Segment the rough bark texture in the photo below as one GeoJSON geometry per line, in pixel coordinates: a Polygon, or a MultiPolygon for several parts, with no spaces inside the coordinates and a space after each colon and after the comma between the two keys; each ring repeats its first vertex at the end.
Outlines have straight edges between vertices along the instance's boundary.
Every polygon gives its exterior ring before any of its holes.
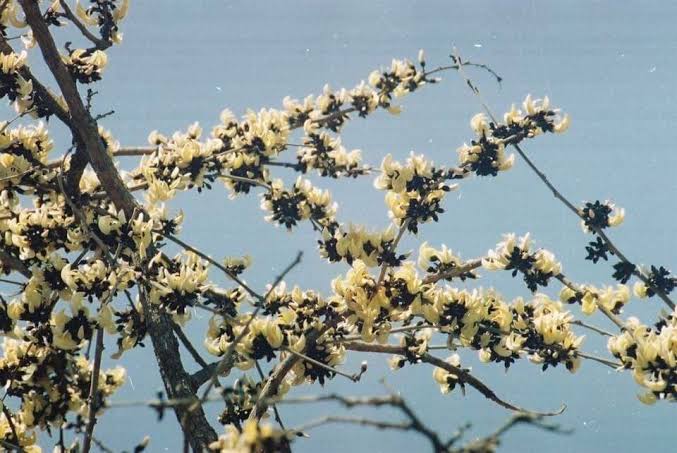
{"type": "MultiPolygon", "coordinates": [[[[178,341],[172,332],[171,319],[157,307],[150,304],[145,304],[149,332],[156,355],[168,398],[175,399],[197,398],[193,386],[193,380],[183,367],[180,357],[178,341]]],[[[190,406],[178,406],[174,408],[176,416],[184,431],[189,437],[189,441],[194,451],[201,451],[217,438],[215,431],[207,421],[205,414],[201,405],[197,405],[193,410],[190,406]]]]}

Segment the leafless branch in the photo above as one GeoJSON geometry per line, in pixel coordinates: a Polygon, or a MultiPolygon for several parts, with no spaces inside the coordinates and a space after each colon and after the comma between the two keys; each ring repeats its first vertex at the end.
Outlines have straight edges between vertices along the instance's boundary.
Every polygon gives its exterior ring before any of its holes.
{"type": "Polygon", "coordinates": [[[441,280],[449,280],[460,276],[475,269],[479,268],[482,264],[482,260],[480,258],[467,261],[461,265],[440,273],[436,274],[432,274],[427,276],[423,279],[423,283],[427,284],[439,282],[437,281],[441,280]]]}
{"type": "Polygon", "coordinates": [[[70,8],[65,0],[59,0],[59,2],[64,11],[64,16],[72,22],[86,38],[94,44],[96,48],[100,50],[104,50],[108,48],[112,45],[112,42],[102,39],[96,36],[88,30],[86,26],[80,21],[70,8]]]}
{"type": "Polygon", "coordinates": [[[174,332],[177,337],[181,342],[189,353],[198,364],[204,368],[209,366],[208,364],[202,357],[185,334],[180,326],[175,323],[172,323],[172,328],[174,332]]]}

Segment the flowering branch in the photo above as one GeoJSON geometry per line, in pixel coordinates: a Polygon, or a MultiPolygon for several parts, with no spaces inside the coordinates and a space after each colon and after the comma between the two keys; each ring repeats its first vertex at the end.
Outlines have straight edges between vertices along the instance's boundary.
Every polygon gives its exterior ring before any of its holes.
{"type": "MultiPolygon", "coordinates": [[[[552,416],[561,414],[566,408],[566,405],[562,405],[562,407],[556,411],[544,412],[538,412],[524,409],[507,402],[497,396],[493,390],[492,390],[481,381],[470,374],[467,370],[463,369],[429,354],[425,353],[420,356],[420,360],[445,370],[457,377],[462,384],[467,384],[474,388],[488,399],[507,409],[539,416],[552,416]]],[[[400,355],[407,355],[407,347],[391,345],[372,344],[361,342],[347,342],[343,344],[347,349],[356,351],[382,353],[400,355]]]]}
{"type": "MultiPolygon", "coordinates": [[[[600,238],[611,253],[619,258],[623,264],[631,268],[631,273],[637,277],[646,285],[654,291],[671,310],[675,310],[675,305],[663,289],[655,285],[649,277],[630,261],[624,255],[602,230],[602,227],[593,224],[589,225],[585,214],[583,210],[576,207],[551,183],[543,171],[541,171],[525,153],[517,142],[510,142],[512,146],[527,164],[530,168],[554,195],[554,197],[564,204],[568,209],[578,217],[600,238]]],[[[465,74],[463,70],[463,65],[460,65],[458,71],[462,78],[465,80],[466,84],[479,99],[482,106],[494,123],[498,123],[497,119],[488,105],[483,99],[478,88],[465,74]]],[[[452,58],[455,63],[459,64],[463,61],[455,48],[452,58]]]]}

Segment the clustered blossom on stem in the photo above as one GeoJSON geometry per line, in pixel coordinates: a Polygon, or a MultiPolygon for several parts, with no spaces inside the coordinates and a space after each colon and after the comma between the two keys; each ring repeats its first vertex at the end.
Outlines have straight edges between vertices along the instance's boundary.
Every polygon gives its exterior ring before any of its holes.
{"type": "MultiPolygon", "coordinates": [[[[13,52],[10,53],[0,52],[0,98],[7,97],[10,102],[13,103],[16,110],[19,114],[29,114],[34,117],[47,118],[53,113],[47,105],[44,95],[36,91],[32,80],[26,71],[27,67],[26,64],[27,54],[25,50],[17,54],[13,52]]],[[[5,14],[1,15],[0,24],[5,25],[8,14],[5,8],[5,14]]],[[[63,108],[63,99],[60,98],[56,100],[63,108]]]]}
{"type": "MultiPolygon", "coordinates": [[[[310,331],[322,329],[327,323],[335,319],[340,310],[338,302],[327,300],[312,291],[303,291],[296,286],[289,292],[283,282],[272,291],[263,306],[263,312],[266,317],[258,317],[248,324],[251,313],[243,313],[232,319],[217,314],[210,319],[205,345],[210,353],[217,356],[223,356],[229,349],[234,341],[247,329],[245,335],[235,346],[234,365],[239,368],[245,370],[252,368],[257,360],[271,361],[280,355],[285,356],[293,352],[300,353],[326,366],[322,367],[309,361],[298,362],[292,370],[293,377],[287,384],[298,385],[306,381],[324,383],[326,378],[333,378],[335,374],[328,367],[339,365],[343,360],[346,350],[339,344],[334,344],[331,340],[334,330],[328,331],[325,337],[314,343],[311,348],[307,348],[307,336],[310,331]]],[[[244,299],[239,299],[237,306],[244,299]]]]}
{"type": "Polygon", "coordinates": [[[561,265],[552,253],[544,249],[540,249],[532,252],[530,249],[531,245],[531,240],[528,234],[517,239],[514,234],[507,234],[494,250],[489,251],[487,257],[482,260],[483,267],[489,270],[510,270],[514,278],[518,273],[522,275],[525,283],[532,292],[536,291],[539,286],[547,286],[549,279],[558,276],[561,272],[561,265]]]}
{"type": "Polygon", "coordinates": [[[580,303],[582,312],[587,315],[593,314],[597,309],[601,305],[613,314],[621,314],[623,307],[630,301],[630,290],[627,285],[619,284],[615,287],[605,286],[601,288],[597,288],[591,285],[582,285],[578,288],[580,292],[575,291],[565,285],[560,292],[560,301],[568,303],[580,303]]]}
{"type": "Polygon", "coordinates": [[[613,203],[607,201],[603,203],[599,201],[585,203],[584,207],[580,209],[582,219],[581,226],[585,233],[599,229],[617,226],[623,222],[625,215],[625,209],[616,207],[613,203]]]}
{"type": "MultiPolygon", "coordinates": [[[[457,269],[464,264],[460,257],[455,255],[452,250],[445,245],[440,249],[435,249],[424,242],[419,249],[418,265],[421,270],[429,274],[443,276],[448,273],[457,269]]],[[[464,280],[478,278],[472,271],[465,271],[457,275],[457,278],[464,280]]],[[[446,280],[451,280],[447,277],[442,277],[446,280]]]]}
{"type": "Polygon", "coordinates": [[[107,56],[104,51],[96,50],[76,49],[71,51],[68,55],[62,56],[63,62],[67,67],[72,77],[79,82],[83,84],[89,84],[101,80],[102,73],[107,64],[107,56]]]}
{"type": "Polygon", "coordinates": [[[550,103],[547,96],[542,100],[533,100],[529,94],[523,102],[523,111],[518,109],[513,105],[510,111],[505,114],[502,123],[495,123],[491,121],[483,114],[478,114],[473,117],[470,124],[477,137],[469,145],[465,144],[457,149],[460,167],[466,172],[471,172],[481,176],[496,176],[499,171],[506,171],[514,165],[514,155],[506,156],[505,151],[506,145],[519,143],[527,138],[532,138],[547,132],[554,133],[562,133],[568,129],[570,121],[568,115],[561,116],[559,110],[550,108],[550,103]]]}
{"type": "Polygon", "coordinates": [[[369,173],[369,167],[362,164],[362,160],[361,151],[356,149],[349,152],[342,146],[340,137],[333,137],[325,131],[318,134],[310,133],[304,138],[304,146],[300,147],[297,154],[298,165],[301,171],[306,172],[314,168],[322,176],[328,176],[334,178],[341,176],[355,177],[369,173]]]}
{"type": "Polygon", "coordinates": [[[267,423],[260,423],[254,420],[247,420],[241,430],[230,424],[225,434],[221,435],[218,440],[209,446],[212,451],[216,451],[222,453],[233,453],[278,452],[289,452],[291,440],[288,433],[282,430],[278,429],[267,423]]]}
{"type": "MultiPolygon", "coordinates": [[[[440,390],[444,395],[454,390],[455,387],[460,384],[463,389],[464,387],[463,381],[459,381],[459,377],[453,373],[443,368],[436,367],[433,372],[433,378],[440,386],[440,390]]],[[[456,367],[461,367],[461,360],[459,354],[453,354],[444,361],[456,367]]]]}
{"type": "Polygon", "coordinates": [[[644,404],[652,404],[659,400],[677,401],[677,317],[674,312],[659,321],[653,326],[647,326],[643,324],[636,318],[632,317],[627,320],[624,332],[608,339],[608,349],[614,356],[620,360],[624,367],[631,370],[635,381],[646,390],[638,397],[644,404]]]}
{"type": "Polygon", "coordinates": [[[160,305],[175,316],[178,321],[185,322],[190,314],[188,308],[194,305],[207,288],[208,269],[206,264],[194,253],[188,252],[169,260],[158,254],[149,263],[148,273],[151,281],[148,296],[149,302],[160,305]]]}
{"type": "Polygon", "coordinates": [[[42,167],[47,162],[47,158],[53,147],[53,143],[42,121],[35,125],[10,128],[7,122],[0,122],[0,189],[20,184],[29,185],[33,183],[44,183],[50,180],[48,172],[37,172],[31,174],[30,170],[36,167],[42,167]]]}
{"type": "Polygon", "coordinates": [[[570,326],[573,316],[562,308],[560,303],[551,300],[544,295],[538,295],[529,303],[519,298],[508,304],[493,290],[471,291],[449,288],[445,290],[433,290],[430,302],[421,307],[422,316],[432,325],[437,326],[440,331],[458,339],[462,347],[468,347],[478,350],[480,361],[503,363],[506,369],[526,352],[532,362],[543,365],[543,369],[563,363],[572,373],[578,369],[581,358],[576,354],[584,338],[575,335],[570,326]]]}
{"type": "MultiPolygon", "coordinates": [[[[77,356],[64,351],[21,340],[5,338],[3,345],[4,354],[0,361],[0,382],[7,394],[21,399],[21,405],[13,422],[22,426],[21,431],[38,427],[44,428],[61,426],[66,420],[67,412],[73,412],[81,417],[86,417],[89,409],[87,400],[92,372],[92,365],[82,356],[77,356]]],[[[98,390],[103,398],[108,397],[125,382],[125,370],[119,367],[106,371],[100,371],[98,390]]],[[[12,438],[5,433],[4,439],[11,442],[12,438]]]]}
{"type": "MultiPolygon", "coordinates": [[[[357,331],[364,341],[386,341],[396,322],[402,322],[404,326],[414,322],[424,322],[421,327],[425,329],[429,326],[449,336],[450,340],[458,339],[461,346],[478,350],[482,362],[502,362],[506,367],[526,353],[532,362],[542,364],[544,368],[562,363],[573,372],[580,366],[580,357],[576,354],[584,338],[575,335],[571,328],[572,315],[563,309],[562,304],[551,300],[544,295],[537,295],[532,302],[526,303],[520,298],[508,304],[493,290],[469,291],[423,283],[411,262],[405,262],[399,269],[390,271],[379,285],[363,263],[356,261],[345,277],[334,280],[333,286],[346,329],[357,331]]],[[[406,363],[416,363],[419,356],[428,350],[429,332],[423,332],[417,335],[406,335],[401,338],[401,345],[407,348],[409,356],[392,358],[391,366],[398,369],[406,363]]]]}
{"type": "Polygon", "coordinates": [[[390,226],[383,231],[369,231],[364,227],[357,225],[350,224],[346,226],[335,222],[330,222],[323,228],[321,238],[318,242],[320,255],[331,262],[337,262],[344,261],[350,265],[356,260],[360,260],[368,266],[373,267],[386,263],[390,265],[397,265],[407,256],[398,254],[392,248],[397,233],[394,227],[390,226]]]}
{"type": "Polygon", "coordinates": [[[389,215],[397,226],[403,226],[406,220],[408,230],[417,233],[419,224],[439,220],[439,215],[445,211],[440,205],[447,192],[456,189],[457,184],[448,184],[449,172],[443,168],[438,168],[421,155],[416,155],[412,152],[405,164],[394,161],[391,155],[387,155],[384,159],[381,166],[381,173],[375,181],[374,186],[378,189],[387,191],[385,198],[389,211],[389,215]]]}
{"type": "Polygon", "coordinates": [[[339,303],[339,310],[346,320],[347,325],[352,329],[356,329],[364,341],[372,341],[377,340],[383,343],[387,338],[394,322],[406,320],[412,316],[412,311],[421,305],[421,298],[423,294],[422,281],[418,276],[412,262],[405,262],[399,268],[389,271],[381,283],[369,272],[369,268],[361,260],[356,260],[344,278],[336,278],[332,283],[335,298],[339,303]]]}
{"type": "MultiPolygon", "coordinates": [[[[85,25],[98,27],[103,40],[112,44],[118,44],[122,42],[122,33],[120,33],[118,25],[126,16],[128,12],[130,0],[90,0],[90,5],[86,8],[79,0],[76,7],[76,15],[85,25]]],[[[52,9],[59,9],[55,1],[55,5],[52,9]]]]}
{"type": "Polygon", "coordinates": [[[311,219],[320,225],[326,225],[334,221],[337,205],[332,200],[329,191],[317,189],[309,181],[299,177],[290,190],[284,189],[282,181],[278,180],[273,181],[271,190],[261,196],[261,208],[270,213],[265,220],[285,227],[289,230],[299,222],[311,219]]]}

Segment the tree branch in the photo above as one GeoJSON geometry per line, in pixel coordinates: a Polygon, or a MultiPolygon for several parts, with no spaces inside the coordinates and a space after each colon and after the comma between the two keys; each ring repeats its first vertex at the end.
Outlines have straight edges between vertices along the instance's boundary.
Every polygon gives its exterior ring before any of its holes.
{"type": "MultiPolygon", "coordinates": [[[[74,134],[85,146],[89,160],[104,189],[117,209],[123,210],[128,218],[132,218],[135,211],[139,208],[134,198],[127,189],[105,149],[94,120],[87,111],[78,93],[76,85],[62,61],[53,39],[43,19],[38,4],[31,0],[19,0],[44,59],[62,91],[68,105],[74,127],[74,134]]],[[[182,365],[178,349],[178,344],[172,332],[171,319],[156,306],[146,303],[145,297],[141,297],[145,307],[147,324],[167,393],[173,397],[195,397],[192,388],[192,381],[182,365]]],[[[218,437],[207,421],[202,407],[188,411],[184,408],[175,408],[176,415],[193,448],[199,452],[218,437]]]]}
{"type": "Polygon", "coordinates": [[[76,17],[65,0],[59,0],[59,2],[64,11],[64,16],[72,22],[79,30],[82,34],[86,38],[93,43],[98,50],[104,50],[108,48],[112,45],[112,42],[104,40],[96,36],[88,30],[86,26],[76,17]]]}
{"type": "MultiPolygon", "coordinates": [[[[471,375],[468,371],[453,365],[427,353],[420,355],[421,362],[422,361],[443,369],[458,377],[459,382],[467,384],[474,388],[488,399],[507,409],[539,416],[552,416],[561,414],[565,409],[565,405],[556,411],[542,412],[527,410],[505,401],[497,396],[496,393],[480,380],[471,375]]],[[[398,355],[406,355],[408,351],[406,346],[384,345],[353,341],[342,344],[348,350],[368,352],[384,353],[398,355]]]]}

